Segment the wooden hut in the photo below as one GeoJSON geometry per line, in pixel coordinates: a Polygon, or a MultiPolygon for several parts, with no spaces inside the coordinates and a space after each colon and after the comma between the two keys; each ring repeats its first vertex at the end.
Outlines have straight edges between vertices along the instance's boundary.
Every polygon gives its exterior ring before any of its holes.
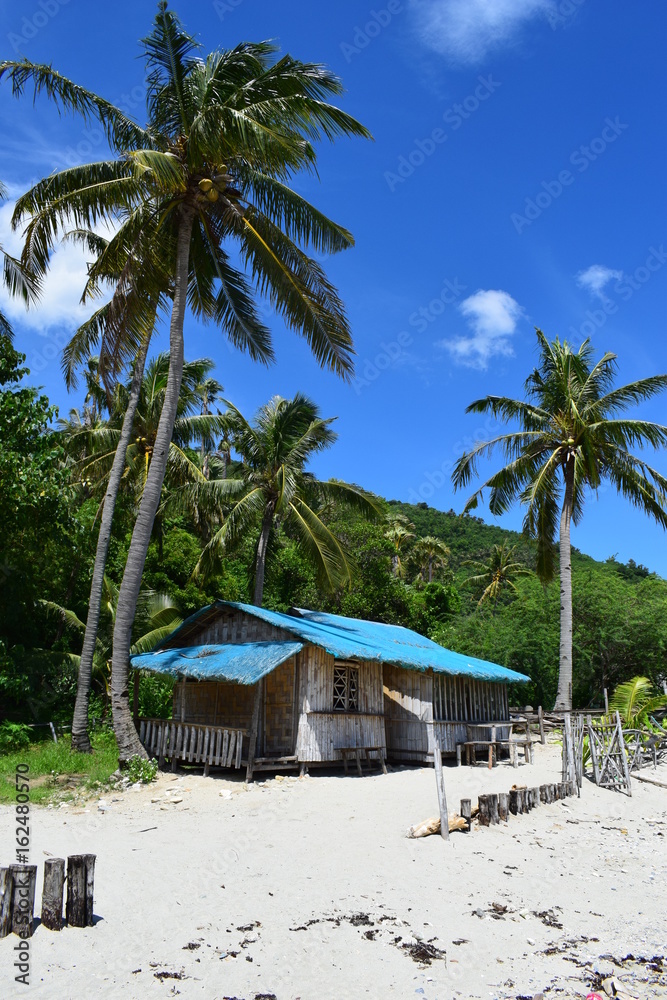
{"type": "Polygon", "coordinates": [[[140,735],[149,752],[165,759],[199,762],[209,766],[246,766],[249,779],[254,770],[299,768],[355,759],[377,760],[432,761],[435,742],[446,753],[456,752],[456,743],[466,741],[466,723],[508,720],[507,682],[528,680],[524,675],[452,652],[406,628],[299,609],[284,614],[249,605],[218,601],[192,616],[152,652],[133,657],[132,666],[178,677],[174,692],[172,720],[142,720],[140,735]]]}

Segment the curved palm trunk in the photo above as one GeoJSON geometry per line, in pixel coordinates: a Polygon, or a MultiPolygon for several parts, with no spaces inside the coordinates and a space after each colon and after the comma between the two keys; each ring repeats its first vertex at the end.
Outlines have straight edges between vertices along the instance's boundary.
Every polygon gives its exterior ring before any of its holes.
{"type": "Polygon", "coordinates": [[[569,461],[565,470],[565,491],[560,524],[559,550],[560,570],[560,593],[561,597],[560,618],[560,646],[558,687],[555,707],[555,711],[571,711],[572,706],[573,642],[572,585],[570,528],[572,512],[574,479],[574,461],[569,461]]]}
{"type": "Polygon", "coordinates": [[[119,592],[113,638],[111,695],[113,722],[121,764],[134,755],[146,756],[134,725],[129,699],[129,655],[134,617],[147,553],[155,517],[158,509],[177,409],[182,378],[184,354],[183,330],[186,306],[192,215],[184,214],[180,221],[175,272],[175,289],[170,328],[170,355],[169,374],[152,457],[135,525],[119,592]]]}
{"type": "Polygon", "coordinates": [[[98,632],[105,570],[116,502],[125,465],[126,452],[131,436],[150,339],[146,337],[139,348],[130,389],[128,404],[124,417],[120,436],[111,469],[104,500],[96,549],[86,625],[78,673],[77,690],[71,732],[72,748],[84,752],[92,752],[88,732],[88,714],[93,660],[98,632]]]}

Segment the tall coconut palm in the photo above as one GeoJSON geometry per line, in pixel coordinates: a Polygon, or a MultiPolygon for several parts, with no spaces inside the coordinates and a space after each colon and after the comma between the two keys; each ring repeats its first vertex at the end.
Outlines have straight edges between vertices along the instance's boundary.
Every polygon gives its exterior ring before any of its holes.
{"type": "MultiPolygon", "coordinates": [[[[176,418],[169,450],[166,475],[171,487],[202,479],[204,474],[187,453],[187,447],[201,440],[210,441],[224,430],[225,420],[218,414],[201,414],[202,386],[208,383],[220,385],[208,375],[214,366],[213,360],[204,358],[184,363],[176,418]]],[[[141,382],[130,442],[126,450],[124,480],[127,489],[133,493],[139,503],[148,478],[168,382],[169,355],[163,351],[148,363],[141,382]]],[[[111,410],[108,421],[99,422],[92,428],[81,422],[76,411],[70,421],[61,425],[70,454],[83,453],[77,467],[81,478],[100,485],[106,482],[120,436],[131,390],[131,382],[119,383],[110,404],[111,410]]]]}
{"type": "MultiPolygon", "coordinates": [[[[1,244],[0,247],[0,257],[2,261],[2,280],[12,295],[22,298],[27,305],[37,300],[40,290],[40,283],[38,279],[22,266],[21,262],[9,254],[1,244]]],[[[13,332],[10,322],[0,309],[0,334],[13,340],[13,332]]],[[[0,181],[0,203],[7,198],[7,189],[0,181]]]]}
{"type": "Polygon", "coordinates": [[[423,536],[417,540],[411,552],[419,565],[420,579],[432,583],[434,570],[443,569],[447,565],[451,552],[449,548],[442,540],[432,536],[423,536]]]}
{"type": "MultiPolygon", "coordinates": [[[[180,613],[168,595],[148,590],[141,590],[133,629],[131,655],[149,651],[183,622],[180,613]]],[[[108,699],[111,671],[113,624],[115,619],[119,588],[105,575],[103,583],[100,623],[93,660],[92,676],[108,699]]],[[[54,602],[43,600],[42,604],[60,618],[64,626],[71,632],[79,634],[85,631],[86,625],[74,612],[54,602]]],[[[78,667],[81,658],[73,653],[70,658],[78,667]]]]}
{"type": "Polygon", "coordinates": [[[519,577],[531,575],[531,570],[515,558],[516,546],[508,546],[504,540],[500,545],[493,545],[487,560],[464,560],[461,565],[477,569],[476,573],[466,579],[466,583],[481,593],[478,603],[480,607],[487,601],[493,603],[494,611],[500,598],[508,591],[517,592],[517,588],[514,581],[519,577]]]}
{"type": "Polygon", "coordinates": [[[587,339],[576,352],[567,342],[550,341],[537,329],[539,363],[525,382],[526,401],[490,395],[469,405],[466,412],[491,413],[496,419],[521,425],[519,429],[478,444],[459,459],[453,473],[454,487],[464,488],[475,474],[479,459],[490,455],[499,446],[508,463],[491,477],[466,501],[465,510],[475,508],[486,487],[490,490],[489,507],[494,517],[504,514],[517,499],[526,507],[523,525],[527,535],[537,539],[537,572],[545,583],[554,577],[557,533],[559,538],[561,608],[559,676],[556,709],[564,712],[572,708],[572,587],[570,526],[581,521],[588,491],[597,491],[604,480],[661,526],[667,528],[667,479],[643,459],[631,454],[630,447],[663,447],[667,442],[667,427],[644,420],[617,416],[631,407],[656,396],[667,388],[667,375],[656,375],[614,389],[617,372],[616,355],[608,352],[595,364],[592,347],[587,339]]]}
{"type": "MultiPolygon", "coordinates": [[[[272,63],[275,47],[268,43],[246,43],[199,58],[195,41],[186,33],[176,15],[160,0],[152,31],[142,42],[148,76],[148,125],[143,129],[106,101],[45,66],[13,61],[0,64],[0,77],[9,75],[16,95],[31,82],[36,95],[44,91],[62,107],[102,122],[116,159],[70,168],[39,183],[16,204],[15,225],[27,222],[23,259],[38,276],[46,270],[51,250],[65,224],[91,229],[102,220],[111,220],[118,228],[90,269],[89,286],[105,274],[122,269],[140,237],[151,242],[172,277],[169,380],[151,464],[127,557],[115,621],[112,697],[115,729],[121,761],[142,750],[132,723],[128,693],[129,648],[134,610],[168,458],[168,448],[177,411],[184,354],[183,329],[186,309],[221,326],[231,341],[265,362],[272,357],[269,331],[259,317],[252,291],[265,295],[289,327],[306,337],[319,363],[346,377],[351,372],[351,337],[341,300],[318,263],[301,246],[332,253],[352,245],[351,234],[328,219],[287,185],[296,172],[315,169],[314,139],[344,135],[370,136],[365,128],[326,99],[341,92],[341,82],[324,67],[284,57],[272,63]],[[233,244],[244,271],[235,268],[229,249],[233,244]]],[[[116,367],[126,351],[122,338],[115,335],[104,348],[108,371],[116,367]]],[[[143,277],[150,279],[150,262],[143,277]]]]}
{"type": "Polygon", "coordinates": [[[253,603],[262,605],[267,557],[271,535],[278,522],[291,532],[316,569],[321,584],[333,590],[351,579],[350,562],[340,542],[321,519],[323,507],[338,503],[352,506],[374,519],[381,514],[379,500],[357,487],[337,480],[319,481],[305,469],[312,456],[331,446],[338,437],[331,427],[334,418],[322,419],[315,403],[300,393],[290,400],[277,396],[261,407],[252,425],[231,403],[228,413],[233,449],[240,459],[234,466],[234,478],[212,479],[206,484],[183,492],[182,502],[199,505],[208,500],[229,507],[224,522],[204,550],[194,573],[202,577],[216,568],[221,557],[248,531],[256,531],[258,536],[254,564],[253,603]]]}

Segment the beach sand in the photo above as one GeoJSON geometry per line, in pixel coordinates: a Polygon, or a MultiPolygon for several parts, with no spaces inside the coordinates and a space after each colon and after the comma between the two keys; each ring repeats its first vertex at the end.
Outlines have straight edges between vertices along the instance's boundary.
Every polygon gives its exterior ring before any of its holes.
{"type": "MultiPolygon", "coordinates": [[[[28,988],[13,982],[14,935],[0,941],[0,996],[55,999],[172,997],[247,1000],[316,1000],[489,998],[580,997],[613,975],[627,997],[667,996],[667,789],[633,781],[632,797],[585,782],[580,797],[542,806],[505,824],[442,838],[406,839],[407,827],[437,813],[435,777],[432,768],[396,768],[386,775],[317,774],[305,778],[261,779],[246,788],[240,778],[161,774],[153,785],[104,794],[105,812],[95,798],[80,806],[31,809],[31,862],[39,865],[36,909],[39,914],[43,860],[49,855],[96,853],[95,927],[54,933],[38,926],[31,941],[31,982],[28,988]]],[[[534,765],[444,768],[449,810],[457,813],[462,796],[476,801],[478,794],[560,780],[560,747],[536,745],[534,765]]],[[[0,864],[14,860],[13,809],[0,807],[0,864]]],[[[641,773],[667,783],[667,766],[641,773]]]]}

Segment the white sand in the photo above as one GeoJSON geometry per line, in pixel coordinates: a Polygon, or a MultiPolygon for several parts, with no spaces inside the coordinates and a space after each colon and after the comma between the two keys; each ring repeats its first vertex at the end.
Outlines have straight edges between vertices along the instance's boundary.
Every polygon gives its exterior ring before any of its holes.
{"type": "MultiPolygon", "coordinates": [[[[495,998],[585,996],[596,973],[612,975],[615,959],[667,956],[667,790],[634,781],[632,798],[585,783],[581,797],[543,806],[500,826],[453,834],[448,845],[436,836],[420,840],[405,839],[408,826],[437,812],[434,771],[417,767],[362,778],[315,774],[308,779],[260,780],[247,791],[239,780],[163,774],[152,786],[104,796],[110,810],[100,813],[95,799],[86,808],[32,809],[32,863],[38,863],[38,905],[45,854],[96,853],[95,928],[50,932],[38,926],[31,942],[31,987],[13,983],[13,935],[0,942],[0,996],[64,999],[170,997],[249,1000],[273,995],[279,1000],[313,1000],[495,998]],[[447,953],[429,965],[417,964],[400,945],[422,939],[447,953]],[[151,803],[169,789],[177,789],[178,804],[151,803]],[[488,911],[494,902],[508,911],[495,920],[488,911]],[[156,978],[162,972],[179,973],[183,978],[156,978]]],[[[560,780],[559,748],[537,746],[535,766],[445,769],[450,812],[458,811],[459,799],[488,791],[508,791],[514,782],[531,785],[560,780]]],[[[633,960],[616,968],[620,986],[632,997],[667,996],[667,959],[664,973],[633,960]]],[[[14,860],[13,809],[0,808],[0,864],[14,860]]],[[[667,768],[642,772],[667,783],[667,768]]]]}

